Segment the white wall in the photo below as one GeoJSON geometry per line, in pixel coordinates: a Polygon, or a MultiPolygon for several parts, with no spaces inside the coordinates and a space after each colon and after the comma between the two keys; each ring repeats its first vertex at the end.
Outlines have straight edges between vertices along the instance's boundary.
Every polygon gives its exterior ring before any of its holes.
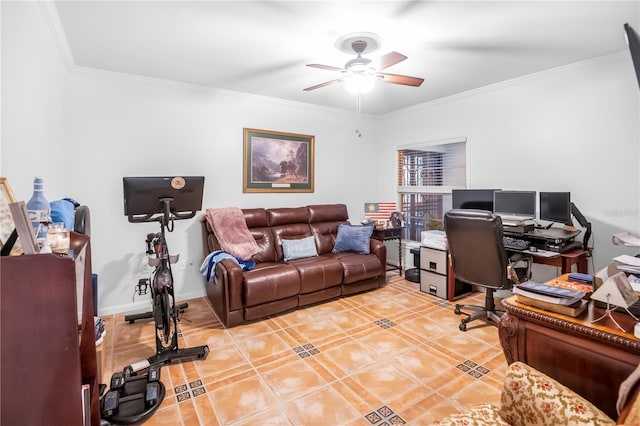
{"type": "MultiPolygon", "coordinates": [[[[377,188],[370,184],[371,164],[375,162],[376,152],[372,150],[366,115],[359,124],[354,113],[192,86],[111,73],[77,69],[67,74],[36,2],[16,4],[2,4],[3,116],[2,175],[7,176],[18,198],[27,200],[31,196],[33,175],[42,175],[45,180],[45,195],[51,200],[69,196],[91,207],[93,269],[99,276],[99,312],[103,314],[145,307],[149,297],[138,297],[132,305],[133,288],[141,274],[145,234],[159,231],[158,224],[130,224],[123,215],[122,176],[151,175],[204,175],[206,180],[203,207],[290,207],[316,203],[346,203],[353,222],[362,219],[364,202],[377,200],[377,188]],[[243,194],[242,189],[243,131],[246,127],[315,135],[315,193],[277,194],[243,194]],[[356,126],[364,135],[359,139],[355,133],[356,126]],[[15,86],[20,90],[3,90],[15,86]]],[[[184,299],[205,294],[203,280],[197,270],[204,257],[199,222],[195,219],[177,222],[175,230],[168,238],[170,250],[190,262],[185,272],[174,270],[177,299],[184,299]]]]}
{"type": "MultiPolygon", "coordinates": [[[[640,94],[628,51],[530,76],[385,115],[378,142],[380,173],[377,181],[384,199],[395,194],[395,149],[399,145],[463,136],[468,137],[468,187],[547,191],[571,191],[573,201],[593,225],[595,246],[594,261],[596,270],[608,264],[613,257],[623,253],[634,254],[639,250],[611,245],[611,234],[625,231],[640,235],[640,162],[640,94]]],[[[550,275],[536,274],[536,279],[543,279],[550,275]]],[[[556,271],[546,268],[547,273],[553,276],[556,271]]]]}
{"type": "Polygon", "coordinates": [[[49,196],[59,196],[52,188],[64,187],[68,168],[50,160],[66,152],[63,126],[65,114],[64,108],[69,73],[64,60],[54,41],[39,4],[35,2],[22,3],[12,2],[1,2],[1,43],[2,65],[1,69],[2,111],[0,173],[8,178],[15,195],[26,201],[31,196],[34,176],[41,175],[46,178],[45,184],[49,186],[49,196]]]}
{"type": "MultiPolygon", "coordinates": [[[[634,81],[628,56],[619,55],[516,81],[380,117],[363,117],[364,124],[355,123],[355,113],[98,71],[68,69],[36,2],[10,3],[2,2],[2,119],[1,174],[8,177],[18,199],[29,199],[35,174],[45,178],[45,193],[50,200],[70,196],[91,207],[93,267],[99,278],[99,310],[102,315],[148,306],[145,296],[132,300],[133,287],[141,275],[145,235],[157,231],[157,224],[129,224],[123,214],[122,177],[129,175],[205,175],[204,207],[278,207],[330,202],[347,203],[352,221],[360,221],[364,202],[395,198],[395,146],[463,135],[468,137],[470,185],[517,189],[570,190],[577,204],[594,224],[598,267],[623,249],[611,246],[610,235],[622,229],[638,234],[639,174],[638,88],[634,81]],[[315,192],[310,194],[242,194],[243,130],[244,126],[315,135],[315,192]],[[363,138],[355,137],[356,127],[363,130],[363,138]],[[605,157],[615,151],[614,162],[605,157]]],[[[185,299],[205,294],[203,281],[196,270],[203,258],[200,228],[196,219],[177,222],[175,232],[169,235],[170,250],[190,262],[186,272],[175,271],[177,299],[185,299]]]]}
{"type": "MultiPolygon", "coordinates": [[[[368,184],[369,164],[375,161],[375,151],[367,149],[368,139],[355,139],[353,115],[342,112],[202,88],[96,72],[78,72],[71,79],[68,107],[67,138],[78,162],[77,171],[83,178],[66,187],[78,199],[92,207],[94,264],[100,278],[100,304],[103,310],[127,308],[142,260],[146,233],[159,231],[159,224],[129,224],[123,214],[122,177],[152,175],[205,175],[204,207],[261,207],[298,206],[317,203],[346,203],[353,221],[360,221],[365,201],[375,199],[376,189],[368,184]],[[315,192],[300,194],[246,194],[242,193],[243,131],[246,127],[315,135],[315,192]]],[[[168,236],[171,251],[180,253],[189,265],[187,273],[175,271],[176,291],[181,299],[202,295],[204,291],[202,280],[197,271],[204,257],[200,225],[195,219],[176,223],[176,230],[168,236]]]]}

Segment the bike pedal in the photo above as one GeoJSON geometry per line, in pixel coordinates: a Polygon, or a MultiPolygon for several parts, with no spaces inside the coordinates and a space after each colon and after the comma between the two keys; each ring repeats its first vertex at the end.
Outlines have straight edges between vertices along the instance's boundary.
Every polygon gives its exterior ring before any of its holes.
{"type": "Polygon", "coordinates": [[[146,385],[145,401],[151,405],[153,405],[157,400],[159,396],[160,392],[160,387],[158,382],[153,382],[146,385]]]}
{"type": "Polygon", "coordinates": [[[125,383],[125,378],[122,372],[117,372],[112,375],[112,376],[110,384],[110,389],[119,389],[123,387],[125,383]]]}
{"type": "Polygon", "coordinates": [[[119,393],[116,391],[111,391],[106,394],[103,400],[103,411],[107,416],[111,415],[114,410],[118,407],[119,403],[119,393]]]}
{"type": "Polygon", "coordinates": [[[160,373],[161,367],[158,365],[154,365],[149,368],[148,377],[148,381],[149,383],[156,382],[160,380],[160,373]]]}

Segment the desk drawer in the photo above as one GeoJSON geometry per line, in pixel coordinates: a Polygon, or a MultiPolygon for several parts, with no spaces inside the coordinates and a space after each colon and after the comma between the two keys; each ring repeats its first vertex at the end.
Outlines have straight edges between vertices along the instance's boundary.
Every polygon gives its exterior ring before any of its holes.
{"type": "Polygon", "coordinates": [[[423,270],[421,270],[420,281],[420,289],[421,291],[446,300],[447,298],[447,278],[445,275],[441,275],[423,270]]]}
{"type": "Polygon", "coordinates": [[[427,271],[434,272],[439,274],[446,275],[447,273],[447,255],[446,251],[439,250],[426,247],[420,247],[420,268],[427,271]]]}

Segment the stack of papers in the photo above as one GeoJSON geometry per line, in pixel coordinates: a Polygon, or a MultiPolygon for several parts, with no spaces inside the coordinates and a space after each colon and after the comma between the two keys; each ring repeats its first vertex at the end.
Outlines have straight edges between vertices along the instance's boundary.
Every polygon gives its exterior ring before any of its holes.
{"type": "Polygon", "coordinates": [[[618,270],[630,273],[640,273],[640,258],[628,255],[621,255],[614,258],[613,259],[618,270]]]}
{"type": "Polygon", "coordinates": [[[629,233],[625,232],[620,233],[612,235],[612,242],[616,245],[620,245],[640,247],[640,238],[635,237],[629,233]]]}
{"type": "Polygon", "coordinates": [[[514,287],[513,292],[517,295],[524,296],[528,298],[545,302],[557,305],[566,306],[572,305],[583,299],[586,293],[581,291],[558,287],[550,285],[538,283],[531,281],[527,281],[514,287]]]}
{"type": "Polygon", "coordinates": [[[448,247],[445,232],[438,230],[431,230],[427,231],[421,231],[421,245],[427,247],[436,249],[446,251],[448,247]]]}

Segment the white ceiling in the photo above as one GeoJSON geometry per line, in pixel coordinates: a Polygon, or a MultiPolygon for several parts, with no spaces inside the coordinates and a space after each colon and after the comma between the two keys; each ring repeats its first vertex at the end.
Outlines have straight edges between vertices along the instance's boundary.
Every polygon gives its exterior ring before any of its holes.
{"type": "Polygon", "coordinates": [[[356,108],[355,96],[348,93],[341,83],[308,92],[301,89],[336,78],[335,72],[304,66],[312,62],[341,67],[354,56],[340,52],[333,46],[338,37],[355,32],[374,32],[384,40],[379,50],[365,55],[373,59],[393,50],[406,55],[408,59],[385,70],[390,73],[422,77],[426,81],[418,88],[379,82],[372,93],[362,96],[363,113],[380,114],[533,73],[626,50],[623,26],[625,22],[640,30],[640,1],[274,1],[76,1],[55,1],[75,65],[157,78],[307,103],[352,110],[356,108]]]}

